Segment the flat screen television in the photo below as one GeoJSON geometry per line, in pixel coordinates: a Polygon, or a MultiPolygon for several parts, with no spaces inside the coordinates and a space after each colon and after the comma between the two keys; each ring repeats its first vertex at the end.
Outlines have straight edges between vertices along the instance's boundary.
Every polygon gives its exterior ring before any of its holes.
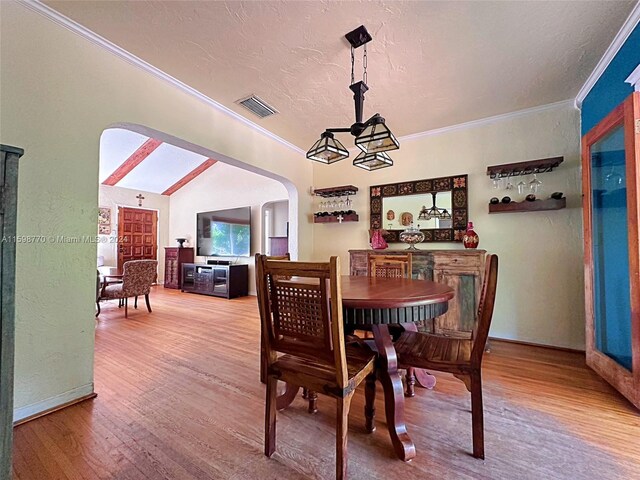
{"type": "Polygon", "coordinates": [[[242,207],[231,209],[197,213],[197,256],[216,256],[247,257],[251,255],[250,247],[251,243],[251,207],[242,207]]]}

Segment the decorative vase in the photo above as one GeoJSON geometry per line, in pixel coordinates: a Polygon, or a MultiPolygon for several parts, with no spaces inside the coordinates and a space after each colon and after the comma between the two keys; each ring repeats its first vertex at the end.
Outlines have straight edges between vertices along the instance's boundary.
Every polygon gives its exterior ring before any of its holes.
{"type": "Polygon", "coordinates": [[[383,250],[389,247],[383,236],[383,230],[377,229],[373,229],[375,230],[370,230],[370,244],[372,249],[377,250],[383,250]]]}
{"type": "Polygon", "coordinates": [[[468,222],[467,229],[463,237],[463,243],[466,249],[477,248],[479,241],[479,237],[475,231],[473,230],[474,226],[473,227],[473,222],[468,222]]]}
{"type": "Polygon", "coordinates": [[[178,243],[180,248],[183,248],[183,244],[185,243],[186,239],[187,238],[176,238],[176,240],[178,243]]]}
{"type": "Polygon", "coordinates": [[[420,231],[419,226],[415,228],[412,224],[399,234],[399,239],[404,243],[409,245],[408,250],[418,250],[414,245],[423,241],[425,237],[424,233],[420,231]]]}

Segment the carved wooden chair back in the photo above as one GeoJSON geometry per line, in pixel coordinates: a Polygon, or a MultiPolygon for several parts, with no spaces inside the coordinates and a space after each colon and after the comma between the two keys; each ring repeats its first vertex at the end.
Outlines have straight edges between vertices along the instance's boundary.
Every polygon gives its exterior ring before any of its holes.
{"type": "Polygon", "coordinates": [[[412,270],[411,255],[408,254],[404,255],[370,255],[370,276],[374,277],[395,278],[410,278],[412,270]]]}
{"type": "Polygon", "coordinates": [[[485,260],[485,270],[482,290],[476,318],[472,335],[473,340],[473,344],[471,356],[471,364],[476,366],[480,365],[485,348],[491,323],[494,308],[497,284],[498,264],[498,256],[494,254],[488,254],[485,260]]]}
{"type": "Polygon", "coordinates": [[[329,263],[285,262],[271,259],[257,253],[256,267],[257,292],[262,324],[263,341],[265,346],[267,367],[277,360],[277,353],[284,353],[304,358],[312,362],[320,360],[325,364],[335,364],[337,384],[341,387],[347,386],[348,377],[344,340],[339,258],[332,256],[329,263]]]}

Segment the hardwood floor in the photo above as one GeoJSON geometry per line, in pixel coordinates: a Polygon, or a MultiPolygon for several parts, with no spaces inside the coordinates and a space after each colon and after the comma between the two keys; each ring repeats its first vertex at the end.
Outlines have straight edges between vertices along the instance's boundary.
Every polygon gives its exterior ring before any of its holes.
{"type": "MultiPolygon", "coordinates": [[[[300,398],[278,416],[277,451],[270,460],[263,455],[264,386],[259,382],[259,323],[255,296],[231,301],[155,287],[151,294],[152,314],[144,308],[131,309],[127,320],[116,302],[105,303],[96,328],[95,387],[99,397],[15,427],[14,478],[23,480],[76,479],[334,479],[335,424],[333,400],[320,395],[318,414],[308,415],[305,402],[300,398]]],[[[349,478],[354,479],[640,479],[640,413],[588,368],[580,354],[494,342],[491,353],[484,356],[484,389],[486,461],[472,458],[470,398],[462,382],[449,375],[435,373],[439,382],[433,391],[416,388],[416,396],[406,401],[407,426],[417,448],[417,458],[408,464],[395,459],[385,424],[382,390],[378,385],[376,433],[364,433],[364,388],[359,389],[352,404],[349,433],[349,478]]]]}

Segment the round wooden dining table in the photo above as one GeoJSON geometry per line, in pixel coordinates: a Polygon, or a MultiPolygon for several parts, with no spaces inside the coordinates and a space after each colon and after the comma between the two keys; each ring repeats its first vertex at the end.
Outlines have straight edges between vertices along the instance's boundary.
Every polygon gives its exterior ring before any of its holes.
{"type": "MultiPolygon", "coordinates": [[[[448,308],[448,301],[454,297],[454,291],[447,285],[430,281],[399,278],[383,278],[363,276],[341,276],[343,319],[347,332],[357,329],[372,330],[379,358],[378,379],[382,385],[384,393],[386,418],[389,432],[394,449],[400,459],[407,461],[415,457],[415,447],[407,432],[404,416],[404,395],[402,382],[398,371],[396,354],[388,325],[400,325],[406,330],[417,331],[415,322],[432,319],[445,313],[448,308]]],[[[299,388],[294,386],[287,385],[287,389],[278,399],[277,408],[282,409],[287,407],[295,398],[299,388]]],[[[417,371],[416,376],[421,384],[428,387],[435,385],[435,378],[422,371],[417,371]]]]}

